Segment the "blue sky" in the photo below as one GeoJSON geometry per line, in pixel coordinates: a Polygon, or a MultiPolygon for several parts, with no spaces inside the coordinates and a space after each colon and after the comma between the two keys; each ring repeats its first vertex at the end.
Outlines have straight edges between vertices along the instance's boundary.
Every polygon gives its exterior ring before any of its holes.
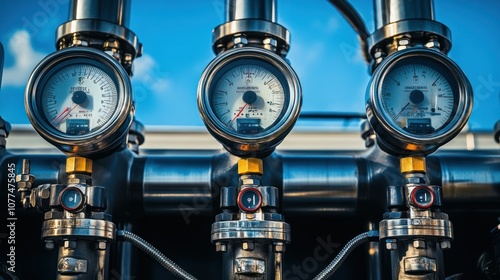
{"type": "MultiPolygon", "coordinates": [[[[132,1],[130,21],[130,28],[144,45],[144,55],[135,61],[135,73],[132,80],[137,108],[137,119],[147,126],[203,126],[197,107],[196,90],[200,76],[206,66],[215,56],[212,51],[211,30],[224,21],[224,0],[164,1],[137,1],[132,1]]],[[[369,78],[367,67],[361,56],[356,34],[341,15],[328,1],[278,0],[278,22],[291,32],[291,48],[287,57],[298,75],[303,88],[303,103],[302,112],[364,112],[365,103],[364,98],[369,78]]],[[[475,94],[473,111],[469,124],[471,130],[491,130],[495,122],[500,119],[500,57],[498,32],[500,28],[500,1],[435,0],[435,18],[451,28],[453,45],[449,55],[462,69],[469,78],[475,94]]],[[[38,61],[55,50],[55,29],[68,18],[68,0],[20,0],[0,2],[0,40],[4,46],[6,54],[2,88],[0,92],[0,115],[13,124],[28,124],[23,102],[24,88],[29,75],[38,61]]],[[[372,0],[356,0],[350,2],[362,16],[370,32],[374,31],[372,0]]],[[[320,123],[310,120],[298,122],[297,126],[323,125],[336,129],[345,128],[346,122],[332,122],[320,123]]],[[[355,129],[359,126],[358,122],[346,123],[355,129]]]]}

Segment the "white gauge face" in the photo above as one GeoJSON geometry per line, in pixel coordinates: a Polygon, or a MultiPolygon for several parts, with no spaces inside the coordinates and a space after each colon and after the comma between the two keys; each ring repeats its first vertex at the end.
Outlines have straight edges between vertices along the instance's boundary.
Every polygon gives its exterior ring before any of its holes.
{"type": "Polygon", "coordinates": [[[55,128],[63,133],[70,135],[83,135],[88,134],[97,130],[107,123],[112,117],[117,107],[118,99],[118,91],[115,83],[108,73],[93,65],[85,63],[75,63],[63,67],[52,73],[44,85],[41,94],[40,100],[43,113],[48,122],[55,128]]]}
{"type": "Polygon", "coordinates": [[[275,68],[265,64],[249,63],[239,63],[235,65],[223,68],[223,72],[215,82],[214,86],[211,91],[211,104],[215,115],[227,128],[240,134],[258,134],[271,128],[275,123],[279,121],[285,109],[287,99],[283,82],[284,78],[279,78],[280,73],[275,68]]]}
{"type": "Polygon", "coordinates": [[[379,90],[381,106],[396,127],[403,130],[408,133],[418,135],[428,135],[438,131],[449,123],[455,114],[456,104],[454,88],[450,85],[449,76],[439,67],[433,67],[436,65],[429,65],[416,61],[393,67],[385,76],[381,85],[381,90],[379,90]]]}

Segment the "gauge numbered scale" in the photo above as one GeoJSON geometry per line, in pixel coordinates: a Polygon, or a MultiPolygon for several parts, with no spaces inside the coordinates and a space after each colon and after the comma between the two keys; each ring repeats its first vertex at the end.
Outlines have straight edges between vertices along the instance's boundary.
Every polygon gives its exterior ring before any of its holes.
{"type": "Polygon", "coordinates": [[[470,84],[466,77],[457,65],[446,56],[434,50],[419,48],[398,51],[387,58],[378,66],[374,73],[367,92],[367,117],[377,136],[381,148],[390,153],[400,155],[423,155],[431,153],[455,137],[466,124],[472,108],[472,92],[470,84]]]}
{"type": "Polygon", "coordinates": [[[85,156],[109,151],[118,146],[123,142],[133,117],[130,79],[120,64],[108,55],[101,51],[89,48],[74,47],[56,52],[41,61],[32,74],[28,82],[25,97],[25,103],[29,118],[36,131],[46,140],[64,152],[72,155],[76,154],[85,156]]]}
{"type": "Polygon", "coordinates": [[[208,65],[203,74],[198,87],[198,103],[200,112],[209,132],[231,152],[237,155],[264,155],[272,151],[284,138],[292,128],[299,114],[301,103],[301,90],[298,78],[292,68],[279,56],[269,51],[251,47],[246,47],[230,50],[217,57],[208,65]]]}

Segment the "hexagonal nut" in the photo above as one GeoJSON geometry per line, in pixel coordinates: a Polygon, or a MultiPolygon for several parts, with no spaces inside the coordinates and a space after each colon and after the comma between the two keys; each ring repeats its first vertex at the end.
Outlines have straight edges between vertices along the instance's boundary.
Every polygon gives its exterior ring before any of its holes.
{"type": "Polygon", "coordinates": [[[269,37],[267,39],[266,37],[263,41],[263,44],[268,45],[275,47],[277,46],[277,40],[273,38],[269,37]]]}
{"type": "Polygon", "coordinates": [[[229,221],[233,219],[233,214],[231,213],[224,212],[217,215],[217,220],[220,221],[229,221]]]}
{"type": "Polygon", "coordinates": [[[64,240],[63,244],[64,248],[69,249],[75,249],[76,247],[76,241],[72,240],[64,240]]]}
{"type": "Polygon", "coordinates": [[[398,247],[396,242],[390,241],[391,242],[386,242],[386,249],[389,250],[396,250],[398,247]]]}
{"type": "Polygon", "coordinates": [[[431,40],[425,44],[425,47],[433,49],[438,49],[440,48],[440,44],[438,40],[431,40]]]}
{"type": "Polygon", "coordinates": [[[257,158],[243,158],[238,161],[238,174],[240,175],[251,174],[262,175],[263,173],[263,163],[261,159],[257,158]]]}
{"type": "Polygon", "coordinates": [[[404,157],[400,159],[400,169],[401,173],[409,173],[411,172],[426,173],[426,165],[425,158],[423,157],[415,156],[412,156],[408,157],[404,157]]]}
{"type": "Polygon", "coordinates": [[[448,240],[444,240],[440,242],[440,245],[441,249],[446,250],[446,249],[450,249],[451,247],[451,242],[448,240]]]}
{"type": "Polygon", "coordinates": [[[50,198],[50,190],[46,188],[43,188],[38,190],[38,197],[40,197],[42,199],[46,199],[50,198]]]}
{"type": "Polygon", "coordinates": [[[413,247],[416,249],[425,249],[426,247],[426,242],[423,240],[414,240],[413,243],[413,247]]]}
{"type": "Polygon", "coordinates": [[[285,247],[284,243],[280,242],[275,242],[273,247],[273,251],[276,252],[285,252],[285,247]]]}
{"type": "Polygon", "coordinates": [[[255,248],[255,246],[254,242],[250,241],[244,241],[246,242],[242,242],[242,249],[248,251],[253,251],[255,248]]]}
{"type": "Polygon", "coordinates": [[[54,249],[55,247],[54,241],[50,240],[45,240],[45,249],[50,250],[54,249]]]}
{"type": "Polygon", "coordinates": [[[219,252],[223,252],[227,251],[227,245],[225,243],[217,242],[215,243],[216,251],[219,252]]]}
{"type": "Polygon", "coordinates": [[[234,45],[246,45],[248,44],[248,40],[245,36],[239,35],[238,35],[234,37],[233,40],[234,45]]]}
{"type": "Polygon", "coordinates": [[[46,220],[55,219],[59,219],[63,218],[64,214],[63,212],[55,211],[49,211],[44,213],[44,219],[46,220]]]}
{"type": "Polygon", "coordinates": [[[91,174],[92,172],[92,160],[87,158],[81,157],[68,157],[66,161],[66,173],[70,174],[75,173],[82,173],[91,174]]]}
{"type": "Polygon", "coordinates": [[[33,175],[29,174],[20,174],[16,175],[16,182],[28,182],[33,183],[35,178],[33,175]]]}
{"type": "Polygon", "coordinates": [[[106,241],[98,241],[97,244],[97,249],[100,250],[105,250],[107,246],[107,245],[106,241]]]}

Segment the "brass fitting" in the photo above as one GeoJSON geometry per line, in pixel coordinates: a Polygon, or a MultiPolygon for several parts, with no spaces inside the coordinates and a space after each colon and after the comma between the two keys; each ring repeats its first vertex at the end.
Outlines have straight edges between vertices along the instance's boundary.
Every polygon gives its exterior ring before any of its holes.
{"type": "Polygon", "coordinates": [[[412,172],[419,173],[426,173],[426,165],[425,158],[423,157],[414,156],[410,157],[405,157],[400,159],[400,169],[401,173],[414,173],[412,172]]]}
{"type": "Polygon", "coordinates": [[[79,173],[90,174],[92,173],[92,160],[82,157],[68,157],[66,161],[66,173],[69,174],[79,173]]]}
{"type": "Polygon", "coordinates": [[[243,159],[238,160],[238,174],[241,175],[247,175],[251,174],[262,175],[263,173],[263,163],[261,159],[255,158],[247,158],[243,159]]]}

